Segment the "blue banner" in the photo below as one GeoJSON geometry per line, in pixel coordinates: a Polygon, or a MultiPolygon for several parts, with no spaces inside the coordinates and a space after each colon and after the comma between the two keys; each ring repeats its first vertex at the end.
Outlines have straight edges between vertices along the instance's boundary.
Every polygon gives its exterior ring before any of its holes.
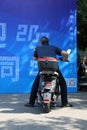
{"type": "Polygon", "coordinates": [[[68,63],[59,62],[60,69],[62,72],[65,78],[66,79],[68,92],[77,92],[77,55],[76,30],[76,0],[23,0],[0,0],[0,85],[0,93],[29,93],[31,89],[32,85],[33,82],[38,71],[37,64],[37,62],[33,60],[33,51],[35,47],[39,44],[39,39],[43,36],[48,36],[50,40],[50,44],[55,45],[61,48],[62,49],[66,50],[70,49],[71,51],[69,55],[69,58],[70,62],[68,63]]]}

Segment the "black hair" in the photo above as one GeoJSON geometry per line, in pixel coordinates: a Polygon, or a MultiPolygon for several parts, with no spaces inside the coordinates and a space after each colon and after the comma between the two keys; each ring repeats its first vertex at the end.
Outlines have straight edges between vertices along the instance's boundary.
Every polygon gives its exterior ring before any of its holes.
{"type": "Polygon", "coordinates": [[[49,43],[49,39],[47,37],[43,36],[40,40],[40,43],[43,44],[48,44],[49,43]]]}

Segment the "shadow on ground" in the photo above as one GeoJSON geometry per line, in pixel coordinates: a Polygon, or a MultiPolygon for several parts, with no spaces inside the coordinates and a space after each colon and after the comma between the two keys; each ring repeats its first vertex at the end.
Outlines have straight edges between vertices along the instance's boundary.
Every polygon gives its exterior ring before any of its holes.
{"type": "MultiPolygon", "coordinates": [[[[29,99],[29,95],[27,94],[3,94],[5,95],[1,94],[0,95],[0,113],[30,113],[39,114],[43,113],[43,111],[42,106],[38,105],[34,105],[36,106],[33,108],[29,107],[25,107],[24,105],[27,101],[29,99]]],[[[71,102],[73,106],[73,109],[87,109],[87,92],[79,92],[77,93],[69,93],[68,96],[69,102],[71,102]]],[[[58,109],[62,109],[60,107],[59,106],[58,109]]],[[[55,108],[52,109],[57,109],[57,107],[55,108]]]]}
{"type": "Polygon", "coordinates": [[[62,130],[60,129],[65,130],[75,130],[73,129],[82,130],[87,130],[85,129],[87,124],[85,123],[87,123],[86,120],[81,119],[77,119],[68,117],[64,117],[62,116],[61,118],[57,118],[53,117],[49,118],[51,117],[46,117],[46,120],[42,120],[40,121],[32,119],[27,121],[13,120],[9,120],[5,122],[3,121],[0,122],[0,130],[59,130],[57,129],[62,130]]]}

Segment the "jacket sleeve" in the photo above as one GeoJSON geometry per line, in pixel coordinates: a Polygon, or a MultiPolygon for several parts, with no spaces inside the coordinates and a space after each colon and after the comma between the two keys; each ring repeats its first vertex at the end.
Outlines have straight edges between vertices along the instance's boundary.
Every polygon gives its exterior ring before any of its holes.
{"type": "Polygon", "coordinates": [[[60,48],[56,47],[55,50],[56,50],[56,54],[61,56],[61,54],[62,50],[60,48]]]}
{"type": "Polygon", "coordinates": [[[37,46],[34,51],[34,52],[33,56],[37,58],[38,57],[37,52],[37,46]]]}

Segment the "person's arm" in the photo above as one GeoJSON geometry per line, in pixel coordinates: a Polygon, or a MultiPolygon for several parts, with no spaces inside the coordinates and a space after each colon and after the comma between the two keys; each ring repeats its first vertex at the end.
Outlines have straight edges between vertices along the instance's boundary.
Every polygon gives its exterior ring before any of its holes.
{"type": "Polygon", "coordinates": [[[33,58],[35,60],[39,59],[38,58],[37,51],[37,46],[34,51],[33,58]]]}
{"type": "Polygon", "coordinates": [[[66,61],[68,61],[68,53],[66,51],[62,50],[61,53],[62,56],[64,56],[63,60],[66,61]]]}

